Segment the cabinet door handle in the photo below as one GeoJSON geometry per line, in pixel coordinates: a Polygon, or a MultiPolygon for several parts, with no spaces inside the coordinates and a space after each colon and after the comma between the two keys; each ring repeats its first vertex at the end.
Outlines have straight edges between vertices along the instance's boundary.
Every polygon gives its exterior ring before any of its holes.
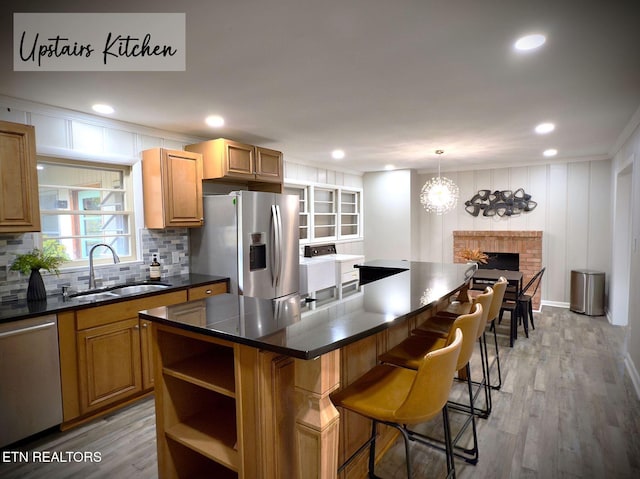
{"type": "Polygon", "coordinates": [[[145,328],[149,327],[147,326],[149,325],[145,322],[146,323],[142,323],[142,327],[145,328]]]}
{"type": "Polygon", "coordinates": [[[133,328],[133,329],[137,329],[135,330],[139,329],[139,325],[136,324],[133,328]]]}

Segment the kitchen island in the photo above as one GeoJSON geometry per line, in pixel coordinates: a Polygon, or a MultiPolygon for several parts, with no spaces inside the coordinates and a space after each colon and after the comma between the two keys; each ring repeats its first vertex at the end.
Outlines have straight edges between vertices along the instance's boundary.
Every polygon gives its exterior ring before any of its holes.
{"type": "MultiPolygon", "coordinates": [[[[142,311],[140,318],[153,321],[154,362],[160,377],[156,385],[156,420],[160,478],[200,475],[220,477],[269,478],[276,477],[337,477],[337,465],[367,439],[369,425],[364,419],[346,413],[341,417],[329,398],[331,392],[350,383],[376,364],[377,356],[401,341],[414,328],[446,303],[449,297],[467,287],[471,272],[466,265],[395,261],[365,263],[360,267],[391,268],[400,272],[365,285],[348,297],[311,309],[296,297],[275,301],[225,294],[199,301],[142,311]]],[[[346,477],[363,477],[367,462],[365,457],[353,462],[345,472],[346,477]]],[[[392,431],[382,431],[380,452],[394,439],[392,431]]]]}

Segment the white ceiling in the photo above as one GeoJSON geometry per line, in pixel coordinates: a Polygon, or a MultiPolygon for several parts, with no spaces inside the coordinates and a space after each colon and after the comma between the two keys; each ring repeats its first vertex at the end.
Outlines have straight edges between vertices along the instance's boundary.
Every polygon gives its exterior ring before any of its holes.
{"type": "Polygon", "coordinates": [[[0,94],[85,112],[98,100],[115,106],[115,119],[206,138],[225,137],[282,150],[287,160],[357,171],[376,171],[390,163],[399,168],[435,169],[435,149],[445,149],[442,170],[546,163],[542,150],[557,147],[559,160],[608,158],[619,137],[640,106],[640,5],[637,0],[595,1],[588,0],[494,1],[464,0],[254,0],[173,1],[112,0],[103,6],[84,1],[27,1],[2,3],[0,94]],[[12,72],[12,12],[108,12],[187,12],[187,70],[183,72],[12,72]],[[535,31],[547,34],[547,45],[535,52],[516,54],[511,47],[517,36],[535,31]],[[227,126],[215,131],[204,125],[204,117],[214,112],[225,116],[227,126]],[[532,128],[542,120],[557,123],[556,131],[546,136],[535,135],[532,128]],[[334,148],[345,149],[346,157],[338,162],[329,155],[334,148]]]}

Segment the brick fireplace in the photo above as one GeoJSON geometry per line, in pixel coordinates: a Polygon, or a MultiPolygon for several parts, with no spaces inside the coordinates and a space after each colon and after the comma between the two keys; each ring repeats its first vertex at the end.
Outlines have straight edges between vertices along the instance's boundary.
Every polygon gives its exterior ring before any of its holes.
{"type": "MultiPolygon", "coordinates": [[[[453,231],[453,243],[454,262],[465,262],[457,256],[463,248],[475,249],[477,248],[481,251],[490,252],[519,253],[519,268],[523,275],[523,286],[542,268],[542,231],[453,231]]],[[[535,310],[539,309],[541,293],[539,289],[533,300],[533,306],[535,310]]]]}

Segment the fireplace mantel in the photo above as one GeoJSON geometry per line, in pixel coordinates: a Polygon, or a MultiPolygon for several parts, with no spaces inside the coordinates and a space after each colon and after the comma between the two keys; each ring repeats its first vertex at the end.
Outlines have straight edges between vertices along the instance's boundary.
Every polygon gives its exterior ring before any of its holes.
{"type": "Polygon", "coordinates": [[[458,238],[472,237],[475,238],[485,237],[506,238],[542,238],[543,231],[524,230],[512,231],[508,230],[504,231],[473,231],[470,230],[466,231],[453,231],[454,240],[458,238]]]}
{"type": "MultiPolygon", "coordinates": [[[[460,251],[465,248],[470,249],[478,249],[482,251],[513,253],[519,253],[520,269],[523,273],[524,285],[542,268],[542,231],[528,230],[508,231],[453,231],[453,243],[454,262],[465,262],[459,256],[460,251]]],[[[539,309],[541,292],[539,291],[533,299],[533,305],[535,309],[539,309]]]]}

